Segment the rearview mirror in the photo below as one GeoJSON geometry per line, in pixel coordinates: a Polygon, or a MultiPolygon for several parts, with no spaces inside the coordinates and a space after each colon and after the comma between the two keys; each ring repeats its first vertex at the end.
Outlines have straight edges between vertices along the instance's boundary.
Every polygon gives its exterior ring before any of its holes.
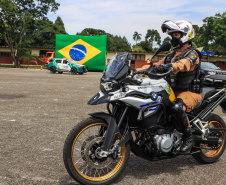
{"type": "Polygon", "coordinates": [[[152,58],[151,57],[151,62],[153,58],[158,54],[163,51],[169,51],[171,47],[171,42],[169,41],[165,41],[167,42],[164,42],[156,52],[152,58]]]}
{"type": "Polygon", "coordinates": [[[163,43],[158,50],[157,49],[156,55],[161,52],[164,51],[169,51],[171,47],[171,42],[169,41],[167,41],[163,43]]]}
{"type": "Polygon", "coordinates": [[[133,58],[131,53],[129,53],[127,57],[128,60],[132,60],[133,58]]]}

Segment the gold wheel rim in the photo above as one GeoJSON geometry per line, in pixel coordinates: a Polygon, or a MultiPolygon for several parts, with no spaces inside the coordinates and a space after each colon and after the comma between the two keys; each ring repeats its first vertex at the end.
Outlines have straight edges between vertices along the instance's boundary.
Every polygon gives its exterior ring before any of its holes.
{"type": "MultiPolygon", "coordinates": [[[[208,146],[208,144],[200,144],[201,151],[203,155],[209,158],[212,158],[218,155],[222,149],[224,145],[225,138],[225,134],[224,130],[220,130],[217,132],[220,132],[222,137],[222,141],[223,140],[219,149],[218,150],[214,149],[206,149],[208,146]],[[201,148],[205,147],[204,148],[204,149],[201,148]]],[[[212,124],[214,125],[214,128],[223,128],[223,126],[217,121],[211,121],[206,127],[212,124]]]]}
{"type": "MultiPolygon", "coordinates": [[[[123,164],[124,160],[125,160],[125,156],[126,152],[125,144],[121,146],[120,160],[119,158],[119,160],[112,170],[108,173],[106,175],[100,176],[100,174],[105,172],[104,169],[100,169],[99,173],[99,177],[92,177],[87,175],[88,172],[84,173],[83,174],[83,169],[82,171],[78,168],[76,164],[79,161],[75,161],[73,155],[74,157],[74,150],[75,144],[79,137],[83,132],[91,127],[96,126],[103,126],[107,127],[107,124],[105,123],[94,123],[90,125],[81,130],[77,136],[76,137],[73,143],[71,150],[71,157],[73,165],[78,174],[84,178],[91,181],[103,181],[108,179],[115,175],[119,170],[123,164]]],[[[122,137],[120,133],[119,138],[121,138],[122,137]]],[[[92,167],[91,170],[92,172],[92,167]]],[[[91,172],[90,173],[91,175],[91,172]]]]}

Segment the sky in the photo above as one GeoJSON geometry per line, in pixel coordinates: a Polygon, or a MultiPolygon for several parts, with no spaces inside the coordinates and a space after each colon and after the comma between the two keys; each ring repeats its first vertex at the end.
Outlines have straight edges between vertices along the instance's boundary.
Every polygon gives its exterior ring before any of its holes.
{"type": "Polygon", "coordinates": [[[226,0],[189,0],[185,1],[171,0],[56,0],[60,5],[56,13],[49,13],[48,18],[55,23],[57,16],[60,16],[64,23],[67,34],[73,35],[81,31],[86,28],[92,28],[104,30],[106,32],[115,35],[125,36],[131,45],[135,44],[133,37],[134,32],[136,31],[142,35],[142,41],[144,39],[148,29],[154,29],[159,31],[162,41],[167,35],[162,33],[161,28],[162,23],[166,20],[170,20],[174,21],[181,20],[187,20],[198,26],[202,26],[204,18],[215,15],[217,13],[221,13],[226,12],[226,0]]]}

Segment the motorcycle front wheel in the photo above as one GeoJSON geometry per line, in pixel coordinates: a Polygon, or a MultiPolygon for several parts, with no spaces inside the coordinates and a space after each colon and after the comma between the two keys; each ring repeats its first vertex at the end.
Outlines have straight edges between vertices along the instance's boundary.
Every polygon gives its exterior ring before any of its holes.
{"type": "MultiPolygon", "coordinates": [[[[120,147],[112,154],[106,157],[99,157],[98,152],[103,143],[103,137],[107,129],[108,125],[104,120],[97,118],[91,117],[81,122],[72,129],[68,135],[65,142],[63,152],[63,156],[65,168],[73,179],[82,184],[91,185],[104,185],[109,184],[116,180],[122,173],[125,168],[130,156],[130,147],[129,143],[124,144],[120,147]]],[[[118,138],[116,142],[117,144],[122,138],[122,134],[119,134],[118,138]]]]}
{"type": "Polygon", "coordinates": [[[210,114],[210,115],[206,117],[204,121],[208,122],[208,125],[205,127],[212,128],[217,128],[220,130],[211,131],[209,134],[209,136],[218,137],[221,139],[221,142],[215,145],[201,144],[197,147],[200,147],[200,152],[198,153],[194,153],[192,156],[200,163],[206,163],[204,164],[212,163],[218,160],[223,153],[225,149],[226,145],[226,143],[225,130],[226,126],[223,119],[217,115],[215,114],[210,114]],[[220,128],[224,128],[225,129],[220,129],[220,128]]]}

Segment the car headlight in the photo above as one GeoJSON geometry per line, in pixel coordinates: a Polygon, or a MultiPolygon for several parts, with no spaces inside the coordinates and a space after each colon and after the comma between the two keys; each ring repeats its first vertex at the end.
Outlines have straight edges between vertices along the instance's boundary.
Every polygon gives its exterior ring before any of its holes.
{"type": "Polygon", "coordinates": [[[216,75],[216,72],[208,71],[207,73],[210,75],[216,75]]]}
{"type": "Polygon", "coordinates": [[[78,66],[78,68],[84,68],[82,66],[78,66]]]}

